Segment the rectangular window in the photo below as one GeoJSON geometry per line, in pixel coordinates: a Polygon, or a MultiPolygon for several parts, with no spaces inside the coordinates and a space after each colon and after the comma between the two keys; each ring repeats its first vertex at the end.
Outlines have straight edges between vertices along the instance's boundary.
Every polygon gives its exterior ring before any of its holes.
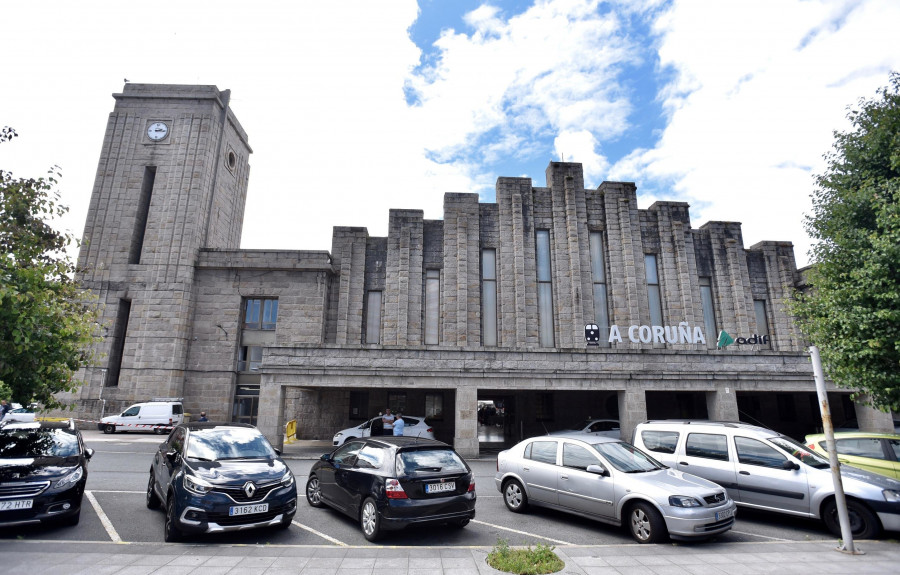
{"type": "Polygon", "coordinates": [[[235,392],[232,416],[232,422],[245,423],[252,425],[256,425],[257,421],[259,402],[259,397],[260,385],[237,385],[235,392]]]}
{"type": "Polygon", "coordinates": [[[497,293],[496,270],[496,251],[492,249],[482,249],[482,276],[482,342],[484,346],[497,346],[497,293]]]}
{"type": "Polygon", "coordinates": [[[407,394],[404,392],[392,392],[388,394],[388,403],[387,407],[391,409],[394,414],[399,412],[406,413],[407,394]]]}
{"type": "Polygon", "coordinates": [[[600,331],[600,346],[609,348],[609,326],[608,295],[605,277],[605,244],[603,234],[599,232],[592,232],[589,237],[593,288],[594,320],[600,331]]]}
{"type": "Polygon", "coordinates": [[[140,195],[138,199],[135,215],[135,220],[129,254],[128,264],[140,264],[143,245],[155,179],[156,170],[156,166],[145,166],[140,195]]]}
{"type": "Polygon", "coordinates": [[[243,329],[262,330],[274,330],[276,326],[278,307],[278,300],[273,298],[248,298],[245,303],[245,309],[243,329]]]}
{"type": "Polygon", "coordinates": [[[425,415],[426,419],[435,420],[443,420],[443,393],[425,393],[425,415]]]}
{"type": "Polygon", "coordinates": [[[426,270],[425,301],[425,345],[435,345],[439,344],[440,305],[440,270],[432,269],[426,270]]]}
{"type": "Polygon", "coordinates": [[[261,366],[263,350],[263,346],[242,346],[239,351],[238,371],[259,371],[261,366]]]}
{"type": "Polygon", "coordinates": [[[376,344],[380,343],[381,322],[382,291],[368,291],[366,301],[366,315],[365,338],[365,343],[370,344],[376,344]]]}
{"type": "Polygon", "coordinates": [[[645,254],[645,265],[648,290],[648,296],[651,326],[663,326],[661,294],[657,263],[657,256],[654,254],[645,254]]]}
{"type": "Polygon", "coordinates": [[[110,351],[108,365],[108,369],[104,383],[107,387],[117,387],[119,382],[120,372],[123,359],[125,343],[131,308],[131,300],[120,299],[116,317],[116,322],[113,331],[113,339],[110,351]]]}
{"type": "Polygon", "coordinates": [[[528,445],[530,449],[525,455],[526,458],[531,460],[556,465],[557,448],[558,444],[557,441],[535,441],[528,445]]]}
{"type": "MultiPolygon", "coordinates": [[[[769,335],[769,329],[767,317],[766,302],[765,300],[754,300],[754,308],[758,330],[757,334],[762,340],[762,336],[769,335]]],[[[760,348],[769,348],[771,347],[770,343],[764,344],[760,342],[760,348]]]]}
{"type": "Polygon", "coordinates": [[[543,347],[554,347],[555,343],[554,337],[553,314],[553,300],[550,249],[550,238],[548,230],[536,230],[537,277],[538,287],[539,345],[543,347]]]}
{"type": "Polygon", "coordinates": [[[536,416],[536,421],[552,421],[554,418],[554,412],[553,393],[537,393],[535,398],[536,402],[535,408],[536,416]]]}
{"type": "Polygon", "coordinates": [[[718,338],[714,302],[710,277],[699,277],[702,310],[707,343],[709,347],[715,347],[718,338]]]}
{"type": "Polygon", "coordinates": [[[727,445],[727,440],[726,435],[694,433],[688,435],[685,446],[685,455],[695,457],[725,461],[729,460],[727,445]]]}

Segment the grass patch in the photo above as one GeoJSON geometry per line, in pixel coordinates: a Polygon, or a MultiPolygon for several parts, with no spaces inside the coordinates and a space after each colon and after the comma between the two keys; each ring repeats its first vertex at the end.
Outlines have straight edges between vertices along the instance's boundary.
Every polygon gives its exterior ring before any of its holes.
{"type": "Polygon", "coordinates": [[[534,549],[529,545],[527,549],[511,549],[507,540],[500,538],[487,557],[488,564],[493,568],[502,571],[522,575],[535,575],[553,573],[562,570],[565,564],[554,552],[555,547],[539,544],[534,549]]]}

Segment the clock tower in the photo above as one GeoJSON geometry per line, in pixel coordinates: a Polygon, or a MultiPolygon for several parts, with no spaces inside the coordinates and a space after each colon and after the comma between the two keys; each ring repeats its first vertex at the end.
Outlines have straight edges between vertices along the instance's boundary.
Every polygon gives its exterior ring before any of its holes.
{"type": "Polygon", "coordinates": [[[107,124],[78,262],[80,283],[98,296],[102,307],[100,365],[84,370],[85,385],[76,393],[84,411],[94,411],[87,403],[101,398],[108,412],[122,403],[145,400],[153,396],[183,397],[184,371],[195,307],[194,274],[201,248],[239,249],[249,172],[250,149],[246,135],[229,107],[230,92],[209,86],[128,84],[114,97],[116,102],[107,124]]]}

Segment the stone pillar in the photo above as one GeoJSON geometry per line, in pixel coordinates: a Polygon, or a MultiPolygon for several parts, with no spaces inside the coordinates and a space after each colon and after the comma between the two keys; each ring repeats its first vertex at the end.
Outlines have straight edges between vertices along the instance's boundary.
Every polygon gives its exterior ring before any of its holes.
{"type": "Polygon", "coordinates": [[[732,421],[736,422],[740,421],[735,391],[728,387],[722,387],[714,391],[706,392],[706,396],[708,416],[711,420],[718,421],[732,421]]]}
{"type": "Polygon", "coordinates": [[[621,440],[631,443],[633,431],[637,424],[647,420],[647,412],[645,391],[637,386],[618,392],[619,415],[621,434],[621,440]]]}
{"type": "Polygon", "coordinates": [[[477,387],[456,387],[456,397],[455,404],[456,408],[455,423],[454,448],[462,457],[477,457],[479,453],[479,446],[477,428],[477,387]]]}
{"type": "Polygon", "coordinates": [[[268,381],[264,377],[261,382],[260,389],[257,427],[275,448],[282,449],[284,437],[284,388],[279,384],[268,381]]]}
{"type": "Polygon", "coordinates": [[[883,433],[894,433],[893,415],[889,412],[883,412],[868,405],[864,405],[860,403],[855,403],[855,409],[860,431],[883,433]]]}

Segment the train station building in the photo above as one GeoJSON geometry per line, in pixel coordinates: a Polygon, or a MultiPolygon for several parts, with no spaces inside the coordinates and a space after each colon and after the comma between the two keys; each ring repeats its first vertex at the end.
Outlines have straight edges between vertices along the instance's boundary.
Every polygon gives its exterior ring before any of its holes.
{"type": "MultiPolygon", "coordinates": [[[[248,137],[229,107],[230,93],[211,86],[125,84],[108,121],[78,262],[80,282],[97,295],[102,306],[100,362],[81,373],[87,384],[69,397],[82,417],[95,419],[154,396],[183,397],[186,412],[207,411],[211,420],[253,422],[278,446],[286,421],[295,420],[300,439],[330,439],[335,431],[362,423],[387,408],[426,418],[437,437],[467,456],[591,418],[618,419],[625,440],[639,421],[664,417],[751,421],[799,438],[820,426],[812,368],[804,340],[784,304],[803,283],[790,241],[766,241],[745,247],[738,222],[708,222],[694,228],[686,202],[661,202],[639,209],[635,182],[607,182],[586,190],[581,164],[550,161],[542,187],[528,178],[499,177],[495,203],[481,203],[476,193],[445,194],[442,220],[425,219],[420,209],[390,209],[388,237],[372,237],[364,227],[333,227],[331,251],[239,249],[252,152],[248,137]],[[493,420],[479,421],[479,407],[489,406],[493,420]],[[735,342],[717,347],[721,331],[735,342]]],[[[829,387],[833,420],[858,419],[862,428],[880,429],[890,425],[891,416],[853,403],[848,391],[829,387]]]]}

